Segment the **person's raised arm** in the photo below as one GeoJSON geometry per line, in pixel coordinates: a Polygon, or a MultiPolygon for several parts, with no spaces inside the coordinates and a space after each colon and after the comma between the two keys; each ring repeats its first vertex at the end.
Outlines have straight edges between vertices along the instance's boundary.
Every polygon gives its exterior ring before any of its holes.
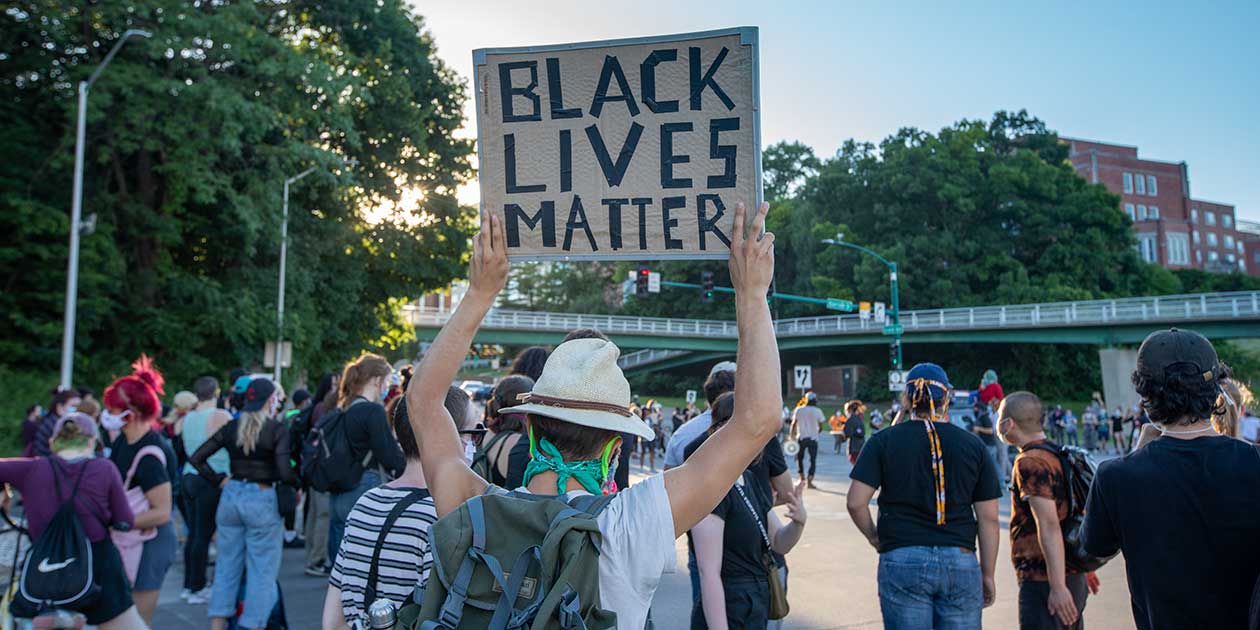
{"type": "Polygon", "coordinates": [[[406,396],[410,422],[417,441],[423,470],[439,516],[451,512],[468,499],[483,492],[488,484],[471,470],[464,458],[464,451],[456,428],[444,405],[445,396],[467,353],[477,329],[506,283],[508,268],[506,237],[501,220],[494,215],[482,215],[480,231],[473,239],[468,291],[423,358],[411,379],[406,396]]]}
{"type": "Polygon", "coordinates": [[[777,433],[782,423],[780,357],[766,297],[774,270],[774,234],[763,233],[768,204],[762,203],[745,234],[745,210],[742,203],[736,206],[729,267],[735,293],[738,334],[737,364],[745,366],[740,370],[733,417],[707,440],[685,463],[664,473],[664,479],[671,506],[676,536],[681,535],[703,519],[722,499],[752,460],[777,433]]]}

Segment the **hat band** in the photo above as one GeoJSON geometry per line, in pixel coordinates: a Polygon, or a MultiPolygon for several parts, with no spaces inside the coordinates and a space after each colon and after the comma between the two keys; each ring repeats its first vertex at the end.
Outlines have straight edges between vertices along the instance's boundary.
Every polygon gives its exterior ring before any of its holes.
{"type": "Polygon", "coordinates": [[[614,404],[591,401],[585,401],[561,398],[541,395],[531,391],[518,395],[518,401],[565,409],[601,411],[612,413],[626,417],[633,416],[632,412],[626,407],[614,404]]]}

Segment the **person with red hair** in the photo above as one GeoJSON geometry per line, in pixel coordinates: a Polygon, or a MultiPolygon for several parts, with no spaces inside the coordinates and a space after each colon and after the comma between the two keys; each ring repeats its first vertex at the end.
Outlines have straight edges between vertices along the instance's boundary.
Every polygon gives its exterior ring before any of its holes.
{"type": "Polygon", "coordinates": [[[116,379],[104,392],[102,424],[122,424],[121,432],[111,445],[110,458],[123,477],[124,489],[135,516],[134,530],[113,533],[114,541],[120,552],[133,586],[133,599],[146,624],[151,624],[163,580],[177,552],[178,541],[171,517],[173,498],[172,483],[176,476],[174,451],[168,441],[152,428],[160,414],[164,380],[148,356],[142,355],[132,366],[134,374],[116,379]]]}

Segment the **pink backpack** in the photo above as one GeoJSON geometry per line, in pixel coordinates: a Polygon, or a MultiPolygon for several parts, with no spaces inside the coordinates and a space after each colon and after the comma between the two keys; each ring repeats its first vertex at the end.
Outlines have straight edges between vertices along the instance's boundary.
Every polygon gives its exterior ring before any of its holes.
{"type": "MultiPolygon", "coordinates": [[[[111,531],[111,537],[121,556],[130,583],[134,585],[142,555],[144,543],[156,537],[157,533],[156,527],[142,530],[111,531]]],[[[151,506],[144,492],[139,486],[131,487],[130,485],[140,462],[146,456],[156,457],[164,467],[166,463],[164,450],[155,445],[148,445],[141,448],[134,457],[123,483],[128,502],[134,515],[138,515],[149,510],[151,506]]]]}

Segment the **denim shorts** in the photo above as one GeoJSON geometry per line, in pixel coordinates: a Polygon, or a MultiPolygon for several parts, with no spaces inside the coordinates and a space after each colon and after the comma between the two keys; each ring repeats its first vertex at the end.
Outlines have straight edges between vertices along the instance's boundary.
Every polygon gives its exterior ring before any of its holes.
{"type": "Polygon", "coordinates": [[[959,547],[912,546],[899,548],[881,554],[878,567],[878,580],[881,609],[886,630],[917,630],[928,628],[939,630],[967,630],[980,628],[983,599],[981,572],[975,553],[959,547]]]}

